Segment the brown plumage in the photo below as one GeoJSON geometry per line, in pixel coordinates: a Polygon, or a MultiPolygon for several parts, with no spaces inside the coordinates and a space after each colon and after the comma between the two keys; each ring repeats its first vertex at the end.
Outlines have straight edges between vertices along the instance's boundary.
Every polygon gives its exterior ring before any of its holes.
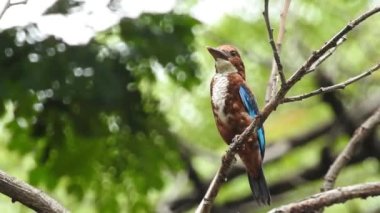
{"type": "MultiPolygon", "coordinates": [[[[211,82],[211,101],[214,116],[218,130],[224,141],[229,145],[235,136],[242,133],[249,125],[252,121],[254,115],[258,113],[258,109],[252,93],[249,89],[245,81],[245,69],[244,64],[236,48],[230,45],[223,45],[217,48],[208,48],[210,54],[214,57],[215,61],[216,73],[211,82]]],[[[270,196],[266,184],[262,169],[262,159],[264,155],[265,140],[264,131],[261,127],[259,139],[252,135],[245,140],[243,145],[238,154],[245,166],[249,177],[249,181],[255,200],[259,203],[270,204],[270,196]]]]}

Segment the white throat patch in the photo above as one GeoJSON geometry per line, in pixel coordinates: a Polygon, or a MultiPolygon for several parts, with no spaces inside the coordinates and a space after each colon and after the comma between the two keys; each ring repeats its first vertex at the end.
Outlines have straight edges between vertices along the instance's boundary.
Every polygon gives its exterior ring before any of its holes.
{"type": "Polygon", "coordinates": [[[232,63],[227,60],[219,59],[219,58],[215,61],[216,71],[218,73],[222,73],[220,74],[229,73],[233,73],[238,72],[238,71],[232,63]]]}
{"type": "Polygon", "coordinates": [[[216,73],[214,77],[214,81],[212,91],[212,97],[211,97],[213,105],[218,108],[216,109],[218,110],[214,110],[214,112],[219,118],[223,123],[227,123],[228,118],[224,111],[226,101],[228,85],[229,84],[227,75],[223,73],[216,73]]]}

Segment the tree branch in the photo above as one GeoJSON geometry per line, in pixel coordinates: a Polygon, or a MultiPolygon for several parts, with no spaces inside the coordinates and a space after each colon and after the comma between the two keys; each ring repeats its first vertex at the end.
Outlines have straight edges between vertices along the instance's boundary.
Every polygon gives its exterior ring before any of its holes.
{"type": "MultiPolygon", "coordinates": [[[[332,38],[322,46],[319,50],[314,52],[304,64],[284,83],[276,94],[264,108],[262,112],[255,117],[250,125],[246,128],[242,134],[235,136],[229,148],[223,158],[223,161],[205,195],[195,212],[200,213],[209,212],[213,204],[215,198],[224,179],[225,175],[229,170],[237,150],[239,150],[246,138],[252,134],[256,134],[257,126],[261,125],[283,100],[288,91],[304,76],[314,63],[320,59],[327,51],[337,46],[338,41],[353,29],[369,17],[379,12],[380,12],[380,7],[375,7],[375,8],[365,13],[352,21],[332,38]]],[[[268,0],[265,0],[265,7],[267,8],[268,0]]],[[[268,32],[272,33],[269,24],[269,28],[268,32]]],[[[272,36],[272,43],[273,41],[273,34],[272,36]]],[[[264,17],[268,17],[264,15],[264,17]]]]}
{"type": "MultiPolygon", "coordinates": [[[[328,105],[334,114],[336,119],[339,124],[338,128],[342,128],[347,136],[352,136],[357,127],[362,123],[356,122],[365,119],[368,117],[368,114],[360,113],[361,115],[356,118],[359,120],[355,121],[352,117],[352,115],[357,114],[359,115],[358,110],[353,109],[349,112],[340,98],[339,99],[340,93],[337,92],[325,93],[321,95],[321,100],[328,105]]],[[[318,72],[315,76],[317,83],[319,87],[327,87],[335,84],[330,77],[323,72],[318,72]]],[[[363,112],[371,114],[377,107],[377,105],[369,110],[364,110],[363,112]]],[[[361,100],[357,102],[361,102],[361,100]]]]}
{"type": "Polygon", "coordinates": [[[312,53],[312,54],[302,67],[297,70],[290,78],[287,82],[288,86],[292,86],[303,77],[306,73],[312,66],[314,64],[327,52],[331,49],[336,47],[341,39],[349,32],[360,24],[365,20],[371,16],[379,12],[380,11],[380,7],[376,7],[373,9],[368,11],[349,23],[339,32],[334,36],[327,42],[318,50],[312,53]]]}
{"type": "MultiPolygon", "coordinates": [[[[329,121],[318,126],[302,134],[285,139],[275,142],[270,142],[268,147],[266,148],[267,154],[264,163],[270,163],[275,161],[279,159],[296,147],[304,145],[325,134],[335,126],[337,122],[333,121],[329,121]]],[[[209,186],[212,180],[201,182],[195,181],[195,178],[190,174],[194,173],[192,166],[190,166],[186,169],[188,170],[190,180],[194,183],[194,189],[192,193],[169,203],[170,209],[175,212],[181,212],[190,209],[194,204],[199,202],[202,198],[203,194],[199,194],[200,192],[205,191],[204,188],[209,186]]],[[[244,169],[240,167],[233,167],[226,178],[230,181],[235,178],[245,173],[244,169]]],[[[183,152],[188,153],[192,151],[187,149],[182,151],[181,152],[181,156],[183,152]]],[[[185,164],[192,163],[184,159],[185,164]]],[[[200,149],[197,153],[202,152],[200,149]]]]}
{"type": "Polygon", "coordinates": [[[0,193],[1,193],[11,198],[13,203],[17,201],[30,208],[38,212],[44,213],[51,212],[57,213],[70,212],[55,200],[40,190],[35,188],[24,182],[8,175],[4,172],[0,170],[0,193]]]}
{"type": "MultiPolygon", "coordinates": [[[[320,155],[320,159],[318,163],[314,165],[304,169],[293,175],[289,176],[285,176],[280,180],[276,182],[269,185],[269,189],[274,203],[277,199],[281,199],[288,192],[296,188],[299,188],[314,181],[320,180],[326,173],[330,164],[337,158],[333,156],[328,152],[328,149],[323,149],[320,155]]],[[[375,151],[375,153],[372,153],[371,150],[366,149],[362,149],[352,157],[354,158],[349,161],[348,165],[355,165],[370,157],[374,157],[379,156],[379,151],[375,151]]],[[[250,203],[250,207],[251,206],[256,204],[252,204],[252,198],[251,194],[236,200],[232,200],[228,201],[219,207],[234,209],[238,209],[239,206],[250,203]]],[[[376,144],[380,141],[371,139],[365,143],[376,144]]]]}
{"type": "MultiPolygon", "coordinates": [[[[363,106],[352,107],[350,111],[346,109],[334,93],[327,93],[323,99],[329,104],[334,112],[336,119],[321,124],[301,134],[278,141],[268,142],[267,152],[264,161],[265,165],[275,162],[293,151],[295,148],[304,146],[318,138],[329,133],[333,130],[344,131],[344,134],[353,135],[355,129],[361,124],[355,121],[363,120],[369,116],[378,107],[368,103],[363,106]],[[347,115],[353,115],[354,112],[356,119],[352,119],[347,115]],[[365,110],[360,111],[354,110],[358,108],[362,109],[364,106],[365,110]]],[[[330,159],[329,154],[322,154],[320,158],[325,158],[321,162],[311,167],[305,169],[301,172],[290,177],[284,178],[280,181],[276,183],[270,183],[269,188],[274,202],[282,194],[302,185],[321,178],[325,175],[329,167],[336,158],[332,157],[330,159]]],[[[202,180],[202,187],[196,188],[194,184],[192,192],[184,196],[171,201],[166,204],[171,211],[176,212],[182,212],[190,209],[201,201],[204,194],[199,194],[202,190],[206,191],[212,180],[202,180]]],[[[369,148],[379,143],[371,137],[365,138],[367,148],[361,149],[359,153],[356,153],[348,164],[349,165],[355,164],[362,161],[368,157],[373,157],[380,156],[379,151],[369,148]]],[[[214,206],[216,211],[219,207],[224,208],[237,209],[239,205],[244,205],[252,202],[252,195],[246,195],[248,196],[227,202],[220,206],[214,206]]],[[[231,181],[236,178],[246,174],[245,169],[240,166],[234,166],[228,173],[227,180],[231,181]]],[[[188,147],[185,150],[186,153],[200,154],[207,159],[212,154],[200,149],[193,150],[188,147]]],[[[317,79],[321,86],[331,85],[333,83],[324,77],[321,72],[317,72],[323,76],[317,79]]],[[[369,100],[379,103],[379,98],[372,96],[369,100]]],[[[209,159],[213,161],[216,156],[209,159]]],[[[360,99],[359,102],[364,103],[360,99]]]]}
{"type": "Polygon", "coordinates": [[[380,182],[376,182],[374,183],[369,183],[361,184],[350,186],[343,187],[335,189],[313,195],[306,199],[299,202],[293,203],[271,210],[270,213],[298,212],[312,212],[321,208],[333,205],[333,204],[342,203],[355,198],[360,198],[364,199],[368,197],[376,196],[380,195],[380,182]]]}
{"type": "Polygon", "coordinates": [[[298,101],[317,95],[329,92],[340,89],[345,89],[345,87],[365,77],[366,77],[379,70],[380,66],[380,63],[372,67],[368,70],[364,72],[359,75],[353,77],[341,83],[326,87],[322,87],[309,93],[304,94],[290,97],[284,98],[282,103],[286,103],[298,101]]]}
{"type": "MultiPolygon", "coordinates": [[[[289,177],[285,177],[275,183],[270,184],[269,188],[274,202],[278,198],[283,194],[295,188],[299,188],[303,185],[322,178],[327,172],[330,166],[335,160],[337,157],[332,156],[328,148],[324,148],[321,153],[319,163],[311,167],[303,169],[302,171],[289,177]]],[[[358,111],[353,108],[349,113],[334,93],[329,93],[324,95],[323,100],[330,105],[335,114],[336,120],[330,123],[333,125],[327,125],[321,129],[327,128],[333,131],[335,130],[342,131],[349,135],[353,135],[356,128],[362,123],[356,122],[349,117],[347,117],[355,112],[358,116],[355,120],[363,120],[369,117],[379,106],[369,108],[364,111],[358,111]]],[[[363,149],[359,149],[353,156],[347,165],[352,165],[363,162],[366,158],[371,157],[379,158],[380,154],[380,150],[375,147],[380,142],[373,137],[374,133],[372,131],[364,140],[363,149]]],[[[231,209],[236,209],[241,205],[251,203],[252,199],[251,194],[237,200],[229,201],[222,205],[222,207],[227,207],[231,209]]],[[[281,144],[282,142],[280,141],[269,143],[274,145],[268,146],[267,150],[268,154],[265,159],[269,163],[276,159],[270,156],[274,148],[281,144]]],[[[317,79],[319,80],[321,85],[333,83],[328,79],[323,76],[317,79]]],[[[305,135],[311,140],[315,139],[312,132],[316,133],[320,130],[315,129],[305,135]]],[[[295,145],[302,145],[308,143],[295,140],[290,144],[295,145]]],[[[231,181],[231,176],[229,176],[227,180],[231,181]]],[[[328,144],[332,144],[332,141],[329,141],[328,144]]],[[[295,139],[287,139],[289,140],[294,140],[295,139]]]]}
{"type": "Polygon", "coordinates": [[[204,197],[198,207],[195,213],[205,213],[210,212],[217,194],[218,194],[219,189],[222,184],[226,179],[227,175],[226,175],[235,159],[235,155],[242,145],[246,138],[250,136],[252,133],[257,131],[256,127],[260,121],[260,116],[256,116],[250,125],[245,129],[241,135],[236,135],[231,144],[225,155],[223,156],[221,165],[213,179],[204,197]],[[252,128],[255,131],[251,131],[252,128]]]}
{"type": "Polygon", "coordinates": [[[337,48],[338,47],[348,39],[346,38],[348,37],[344,36],[337,42],[336,46],[328,51],[313,64],[313,66],[305,73],[309,73],[312,72],[322,63],[334,53],[337,48]]]}
{"type": "MultiPolygon", "coordinates": [[[[255,126],[260,122],[260,118],[261,117],[257,116],[250,125],[250,126],[246,128],[244,132],[240,135],[236,136],[230,146],[226,153],[222,159],[222,163],[216,174],[210,184],[206,194],[197,208],[196,213],[201,213],[210,212],[219,189],[222,184],[227,178],[227,173],[232,165],[234,160],[234,156],[237,152],[245,139],[250,135],[257,131],[255,126]],[[254,131],[249,132],[249,129],[255,127],[254,131]]],[[[314,137],[314,131],[311,136],[305,136],[308,137],[314,137]]],[[[316,132],[324,131],[323,129],[316,132]]],[[[298,141],[296,141],[296,146],[298,141]]]]}
{"type": "Polygon", "coordinates": [[[324,178],[325,180],[321,191],[326,191],[332,189],[335,183],[336,178],[343,167],[347,164],[353,155],[356,149],[362,141],[369,133],[369,131],[375,127],[376,125],[380,123],[380,106],[372,116],[371,116],[356,130],[354,135],[348,143],[348,144],[338,157],[331,166],[324,178]]]}
{"type": "Polygon", "coordinates": [[[376,13],[380,12],[380,7],[376,7],[368,11],[352,21],[347,25],[327,42],[318,50],[313,52],[311,56],[307,60],[287,81],[285,85],[283,85],[277,93],[275,97],[265,106],[263,110],[260,114],[261,118],[261,122],[264,122],[270,114],[271,112],[275,110],[277,106],[281,103],[288,91],[303,77],[313,64],[317,61],[328,51],[336,46],[338,41],[343,37],[349,32],[360,24],[365,20],[376,13]]]}
{"type": "Polygon", "coordinates": [[[275,95],[277,86],[277,73],[280,77],[281,85],[285,84],[286,80],[283,72],[283,68],[279,54],[281,50],[281,44],[284,37],[285,31],[285,24],[286,18],[291,0],[286,0],[284,4],[283,10],[281,14],[280,28],[277,40],[277,45],[275,44],[273,36],[273,30],[270,25],[269,14],[268,8],[269,0],[264,0],[264,9],[263,14],[266,25],[267,30],[270,44],[272,49],[274,58],[272,64],[272,69],[267,88],[265,100],[267,104],[271,98],[275,95]]]}
{"type": "Polygon", "coordinates": [[[29,1],[27,0],[16,2],[11,2],[11,0],[8,0],[5,5],[3,9],[3,10],[0,11],[0,19],[2,18],[6,11],[8,9],[13,6],[23,4],[25,4],[29,1]]]}

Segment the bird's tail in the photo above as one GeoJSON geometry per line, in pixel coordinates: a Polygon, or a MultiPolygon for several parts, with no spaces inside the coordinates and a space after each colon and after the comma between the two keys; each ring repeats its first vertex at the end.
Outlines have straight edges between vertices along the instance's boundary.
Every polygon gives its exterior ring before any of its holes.
{"type": "Polygon", "coordinates": [[[270,193],[266,183],[265,177],[263,171],[261,167],[257,178],[254,177],[249,174],[248,175],[249,182],[251,190],[253,194],[254,200],[259,204],[270,205],[271,201],[270,193]]]}

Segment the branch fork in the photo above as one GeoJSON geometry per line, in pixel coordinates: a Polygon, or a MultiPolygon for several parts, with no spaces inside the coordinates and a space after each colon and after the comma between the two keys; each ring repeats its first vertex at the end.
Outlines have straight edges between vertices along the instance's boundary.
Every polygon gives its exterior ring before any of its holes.
{"type": "Polygon", "coordinates": [[[4,7],[0,12],[0,21],[1,19],[5,13],[10,7],[22,4],[27,4],[28,0],[19,1],[13,2],[11,0],[7,0],[7,1],[4,7]]]}

